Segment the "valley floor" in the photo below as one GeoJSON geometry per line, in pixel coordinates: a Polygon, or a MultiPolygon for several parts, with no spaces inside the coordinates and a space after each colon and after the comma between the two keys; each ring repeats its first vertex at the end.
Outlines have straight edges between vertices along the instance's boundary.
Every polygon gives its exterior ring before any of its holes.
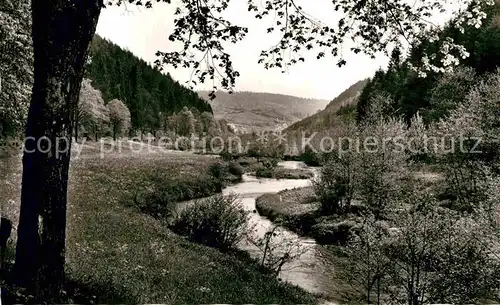
{"type": "MultiPolygon", "coordinates": [[[[103,159],[91,144],[79,158],[73,158],[70,170],[66,266],[69,280],[81,289],[83,295],[68,298],[68,302],[121,303],[301,303],[315,303],[316,299],[310,294],[301,289],[279,281],[273,277],[262,273],[257,266],[241,255],[224,254],[215,249],[191,243],[167,229],[164,222],[127,207],[127,202],[132,200],[137,191],[147,187],[154,171],[162,171],[171,178],[184,180],[198,177],[200,172],[206,172],[208,166],[215,160],[211,157],[172,153],[158,154],[137,154],[125,153],[119,157],[111,154],[103,159]]],[[[13,207],[2,206],[2,211],[13,207]]],[[[16,215],[15,210],[6,214],[16,215]]]]}

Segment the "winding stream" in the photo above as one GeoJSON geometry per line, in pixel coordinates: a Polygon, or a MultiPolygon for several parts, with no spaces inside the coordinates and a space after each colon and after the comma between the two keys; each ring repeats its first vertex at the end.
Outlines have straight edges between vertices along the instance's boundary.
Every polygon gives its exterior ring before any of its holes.
{"type": "MultiPolygon", "coordinates": [[[[302,237],[286,229],[283,233],[284,238],[293,238],[299,240],[303,248],[308,250],[297,259],[284,265],[279,276],[282,280],[289,282],[313,293],[317,293],[328,296],[332,290],[332,282],[329,276],[332,267],[325,265],[324,261],[320,257],[320,246],[313,239],[302,237]]],[[[223,190],[223,195],[234,194],[238,195],[241,200],[245,210],[251,211],[251,222],[255,227],[257,236],[263,236],[270,227],[274,226],[271,221],[255,212],[255,202],[256,198],[265,193],[275,193],[287,189],[310,186],[311,180],[267,179],[260,179],[244,174],[242,182],[228,187],[223,190]]],[[[261,257],[261,253],[255,246],[245,243],[240,246],[241,249],[247,251],[254,257],[261,257]]],[[[286,161],[279,164],[284,167],[294,169],[306,167],[302,162],[286,161]]]]}

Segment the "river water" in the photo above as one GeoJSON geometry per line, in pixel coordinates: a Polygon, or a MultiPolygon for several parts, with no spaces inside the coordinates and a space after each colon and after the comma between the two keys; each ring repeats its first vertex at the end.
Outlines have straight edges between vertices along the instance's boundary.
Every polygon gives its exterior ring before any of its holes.
{"type": "MultiPolygon", "coordinates": [[[[281,279],[303,288],[309,292],[321,294],[328,298],[332,290],[331,267],[321,257],[321,246],[316,244],[313,239],[302,237],[294,233],[283,228],[283,238],[287,240],[295,239],[300,245],[302,255],[297,259],[284,265],[279,275],[281,279]]],[[[256,198],[265,193],[275,193],[287,189],[310,186],[311,180],[271,179],[260,179],[244,174],[242,182],[228,187],[223,190],[223,195],[236,194],[241,199],[244,209],[251,212],[251,222],[255,227],[255,234],[262,237],[274,224],[266,218],[258,214],[255,205],[256,198]]],[[[241,249],[249,252],[253,257],[260,258],[262,254],[258,248],[248,243],[242,243],[241,249]]],[[[293,169],[307,167],[302,162],[286,161],[279,164],[281,166],[293,169]]]]}

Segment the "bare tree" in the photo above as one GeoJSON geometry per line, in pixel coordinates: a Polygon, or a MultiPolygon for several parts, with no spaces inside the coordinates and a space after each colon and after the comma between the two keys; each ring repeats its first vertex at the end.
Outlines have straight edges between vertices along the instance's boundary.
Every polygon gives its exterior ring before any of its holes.
{"type": "Polygon", "coordinates": [[[270,269],[277,277],[280,273],[284,265],[293,261],[299,258],[309,250],[311,250],[302,245],[300,240],[292,236],[288,236],[285,230],[281,227],[277,225],[274,225],[266,231],[262,237],[259,237],[255,235],[249,235],[247,239],[252,245],[256,246],[261,253],[260,263],[262,267],[270,269]]]}
{"type": "Polygon", "coordinates": [[[95,140],[98,141],[98,135],[102,133],[106,129],[110,122],[110,111],[105,105],[100,91],[91,87],[91,81],[85,78],[82,83],[82,87],[80,93],[78,108],[76,115],[75,126],[75,139],[78,140],[77,133],[78,128],[82,126],[87,132],[95,136],[95,140]]]}

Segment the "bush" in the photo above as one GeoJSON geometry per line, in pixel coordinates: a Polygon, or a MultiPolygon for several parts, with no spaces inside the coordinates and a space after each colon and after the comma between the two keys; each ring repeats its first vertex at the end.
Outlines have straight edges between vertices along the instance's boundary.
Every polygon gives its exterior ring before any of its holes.
{"type": "Polygon", "coordinates": [[[193,181],[168,181],[164,180],[156,182],[152,188],[136,192],[133,199],[133,206],[142,212],[156,217],[165,218],[171,216],[178,202],[185,201],[197,198],[201,198],[209,196],[217,192],[218,186],[214,181],[205,179],[200,179],[193,181]]]}
{"type": "Polygon", "coordinates": [[[245,167],[250,166],[257,163],[259,162],[254,158],[247,157],[243,157],[238,159],[238,164],[245,167]]]}
{"type": "Polygon", "coordinates": [[[350,155],[344,155],[343,158],[339,158],[329,161],[325,166],[321,168],[320,175],[320,179],[314,182],[314,186],[315,192],[321,204],[321,212],[323,215],[342,214],[349,212],[349,208],[353,198],[356,185],[355,168],[356,170],[356,156],[350,155]]]}
{"type": "Polygon", "coordinates": [[[314,152],[312,148],[308,146],[306,146],[304,151],[299,157],[305,164],[309,166],[316,167],[321,166],[321,162],[319,154],[314,152]]]}
{"type": "Polygon", "coordinates": [[[240,177],[244,174],[245,170],[244,169],[239,163],[235,162],[231,162],[229,165],[228,172],[236,176],[240,177]]]}
{"type": "Polygon", "coordinates": [[[217,162],[215,163],[210,165],[208,169],[208,172],[212,179],[214,184],[216,185],[217,192],[221,192],[224,185],[224,183],[228,173],[226,164],[225,164],[221,162],[217,162]]]}
{"type": "Polygon", "coordinates": [[[266,159],[262,159],[261,162],[264,167],[267,168],[271,169],[276,167],[278,164],[278,159],[274,158],[264,158],[266,159]]]}
{"type": "Polygon", "coordinates": [[[220,156],[222,160],[226,161],[230,161],[234,160],[236,156],[226,150],[224,150],[224,151],[220,153],[220,156]]]}
{"type": "Polygon", "coordinates": [[[338,222],[321,222],[311,227],[311,235],[321,244],[331,244],[346,245],[349,240],[358,229],[359,231],[359,225],[353,220],[345,220],[338,222]]]}
{"type": "Polygon", "coordinates": [[[263,178],[273,178],[274,170],[271,168],[261,167],[256,170],[256,177],[263,178]]]}
{"type": "Polygon", "coordinates": [[[249,215],[244,211],[240,201],[233,195],[228,196],[216,195],[216,196],[198,201],[184,209],[176,218],[170,228],[178,234],[185,236],[191,241],[223,250],[228,250],[236,248],[237,244],[244,238],[247,232],[249,215]]]}
{"type": "Polygon", "coordinates": [[[247,154],[248,157],[252,157],[259,158],[264,156],[264,154],[262,150],[258,147],[252,147],[248,149],[247,154]]]}
{"type": "Polygon", "coordinates": [[[190,139],[186,137],[180,137],[176,140],[175,144],[175,148],[178,150],[184,151],[188,150],[192,148],[191,146],[190,139]]]}

